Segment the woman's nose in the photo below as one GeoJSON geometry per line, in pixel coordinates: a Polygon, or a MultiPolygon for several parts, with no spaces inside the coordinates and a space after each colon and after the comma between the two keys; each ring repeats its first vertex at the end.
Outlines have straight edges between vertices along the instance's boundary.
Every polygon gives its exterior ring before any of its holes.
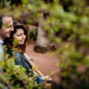
{"type": "Polygon", "coordinates": [[[25,39],[25,35],[24,35],[21,37],[25,39]]]}

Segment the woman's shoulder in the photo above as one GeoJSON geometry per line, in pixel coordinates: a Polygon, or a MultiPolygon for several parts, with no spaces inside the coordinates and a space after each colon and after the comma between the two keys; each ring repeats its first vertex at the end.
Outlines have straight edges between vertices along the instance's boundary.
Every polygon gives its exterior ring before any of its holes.
{"type": "Polygon", "coordinates": [[[16,57],[20,57],[21,55],[22,54],[16,51],[13,51],[13,53],[16,57]]]}
{"type": "Polygon", "coordinates": [[[10,56],[19,56],[22,55],[18,52],[13,50],[8,50],[8,54],[10,54],[10,56]]]}
{"type": "Polygon", "coordinates": [[[20,53],[16,51],[12,51],[17,55],[20,55],[20,53]]]}

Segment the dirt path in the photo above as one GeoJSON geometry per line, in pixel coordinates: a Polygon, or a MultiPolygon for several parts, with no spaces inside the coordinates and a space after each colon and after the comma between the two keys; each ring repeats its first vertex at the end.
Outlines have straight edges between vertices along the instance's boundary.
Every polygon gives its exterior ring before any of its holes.
{"type": "Polygon", "coordinates": [[[50,74],[48,73],[55,71],[53,72],[58,72],[59,70],[60,69],[56,66],[59,60],[59,59],[58,55],[54,53],[55,54],[45,53],[38,53],[33,51],[34,43],[30,43],[27,48],[26,51],[27,55],[32,59],[33,59],[33,61],[38,67],[41,72],[45,75],[50,74]]]}

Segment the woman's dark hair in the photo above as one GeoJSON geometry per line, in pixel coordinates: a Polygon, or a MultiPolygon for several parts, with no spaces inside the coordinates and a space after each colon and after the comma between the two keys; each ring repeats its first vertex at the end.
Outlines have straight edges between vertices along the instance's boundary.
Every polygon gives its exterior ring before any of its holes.
{"type": "Polygon", "coordinates": [[[26,46],[28,42],[28,33],[27,28],[26,30],[24,26],[20,24],[21,25],[15,25],[14,27],[14,31],[11,32],[10,37],[10,38],[5,39],[4,44],[8,47],[6,48],[12,49],[19,52],[22,53],[24,53],[26,48],[26,46]],[[23,30],[25,35],[26,35],[26,39],[24,44],[22,45],[17,45],[19,44],[15,45],[13,44],[14,40],[13,36],[17,31],[18,30],[21,29],[23,30]],[[17,50],[15,50],[15,49],[16,49],[17,50]]]}

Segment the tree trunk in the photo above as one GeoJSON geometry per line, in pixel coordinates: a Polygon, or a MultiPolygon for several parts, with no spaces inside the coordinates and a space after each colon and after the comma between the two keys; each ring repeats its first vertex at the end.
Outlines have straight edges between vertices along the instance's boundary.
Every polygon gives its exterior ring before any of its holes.
{"type": "MultiPolygon", "coordinates": [[[[41,53],[44,53],[45,51],[47,51],[48,48],[49,42],[48,38],[46,37],[46,32],[43,30],[42,25],[43,25],[44,19],[42,17],[41,20],[39,21],[39,26],[38,26],[38,35],[37,36],[36,44],[35,46],[34,49],[36,52],[41,52],[41,53]]],[[[42,16],[43,17],[43,16],[42,16]]]]}

